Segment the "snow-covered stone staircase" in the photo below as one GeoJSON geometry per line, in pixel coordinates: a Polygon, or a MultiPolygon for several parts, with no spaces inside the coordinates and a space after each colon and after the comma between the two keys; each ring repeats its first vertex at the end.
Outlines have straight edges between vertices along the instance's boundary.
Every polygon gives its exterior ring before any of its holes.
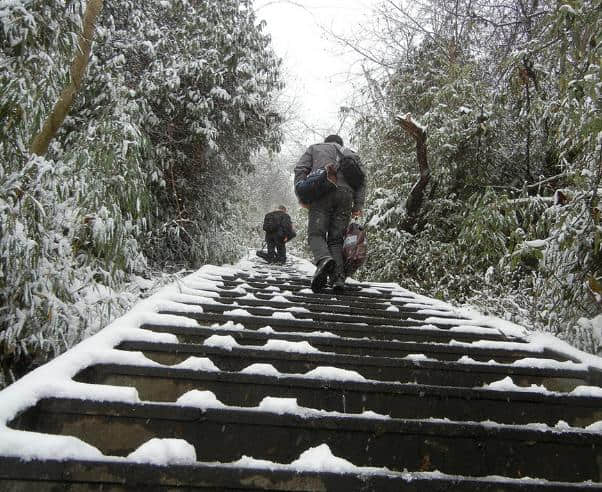
{"type": "Polygon", "coordinates": [[[295,260],[284,266],[269,266],[251,258],[234,267],[206,267],[138,305],[130,314],[0,393],[0,490],[255,490],[493,491],[510,490],[602,490],[602,360],[582,353],[549,336],[529,333],[519,327],[412,293],[393,284],[352,284],[345,294],[311,293],[308,264],[295,260]]]}

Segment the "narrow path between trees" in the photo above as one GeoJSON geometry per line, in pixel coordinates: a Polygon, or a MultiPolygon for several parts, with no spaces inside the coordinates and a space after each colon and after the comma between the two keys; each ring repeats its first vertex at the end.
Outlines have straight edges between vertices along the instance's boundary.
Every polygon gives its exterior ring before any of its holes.
{"type": "Polygon", "coordinates": [[[580,352],[548,335],[532,334],[515,325],[457,308],[389,284],[353,283],[344,294],[314,293],[309,289],[311,266],[294,258],[283,266],[268,266],[259,259],[246,259],[234,267],[205,267],[146,300],[104,330],[0,392],[0,490],[140,490],[149,486],[166,490],[375,490],[473,490],[602,490],[602,360],[580,352]]]}

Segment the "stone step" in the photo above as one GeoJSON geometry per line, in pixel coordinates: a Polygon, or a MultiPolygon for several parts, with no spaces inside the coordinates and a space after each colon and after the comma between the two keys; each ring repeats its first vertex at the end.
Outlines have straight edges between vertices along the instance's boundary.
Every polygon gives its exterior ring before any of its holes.
{"type": "Polygon", "coordinates": [[[27,462],[18,459],[0,458],[0,490],[15,492],[45,492],[94,490],[116,492],[147,491],[256,491],[260,490],[306,492],[326,491],[337,492],[361,491],[370,492],[447,492],[451,491],[468,492],[531,491],[536,492],[585,492],[602,490],[602,484],[585,483],[509,480],[497,477],[479,479],[435,473],[397,474],[311,472],[287,469],[274,469],[243,467],[216,463],[204,464],[163,466],[112,461],[77,461],[32,460],[27,462]]]}
{"type": "MultiPolygon", "coordinates": [[[[293,305],[284,303],[275,303],[271,306],[266,301],[251,301],[237,300],[230,303],[220,303],[214,299],[208,302],[200,298],[194,304],[202,307],[205,312],[222,313],[236,309],[243,309],[254,316],[260,316],[271,317],[274,312],[287,312],[291,314],[297,319],[306,319],[318,322],[326,321],[359,323],[364,323],[369,325],[406,326],[430,324],[440,327],[460,326],[470,324],[471,320],[459,318],[446,317],[445,322],[439,321],[424,321],[434,316],[430,314],[426,314],[411,312],[403,312],[395,313],[395,316],[378,313],[372,314],[365,310],[328,309],[328,306],[321,310],[293,311],[285,311],[293,305]]],[[[482,333],[481,337],[486,337],[488,333],[482,333]]],[[[495,332],[495,336],[499,336],[499,332],[495,332]]],[[[297,307],[304,307],[300,303],[297,307]]],[[[437,316],[437,320],[443,319],[437,316]]]]}
{"type": "MultiPolygon", "coordinates": [[[[391,306],[383,305],[379,309],[341,305],[325,304],[317,304],[309,302],[274,301],[270,299],[250,299],[226,297],[217,297],[212,300],[224,305],[234,306],[238,308],[270,308],[273,310],[286,310],[292,308],[302,308],[313,313],[330,313],[375,318],[379,318],[387,320],[412,319],[422,320],[430,318],[435,315],[426,313],[421,313],[419,308],[398,307],[399,311],[387,311],[386,308],[391,306]]],[[[458,324],[470,323],[472,321],[451,312],[443,312],[435,317],[449,319],[452,323],[454,320],[458,324]]],[[[182,301],[186,304],[190,304],[190,302],[182,301]]]]}
{"type": "MultiPolygon", "coordinates": [[[[309,287],[311,284],[311,277],[308,275],[302,275],[295,271],[284,276],[274,276],[274,274],[268,271],[264,274],[249,275],[240,273],[236,275],[226,275],[211,276],[209,277],[219,280],[241,283],[246,282],[249,280],[254,281],[269,282],[277,285],[278,284],[289,282],[309,287]]],[[[375,284],[354,281],[346,283],[349,289],[368,288],[376,288],[385,292],[391,292],[396,289],[391,285],[375,284]]]]}
{"type": "MultiPolygon", "coordinates": [[[[368,292],[358,289],[350,288],[343,292],[335,292],[332,288],[326,287],[319,293],[311,293],[307,292],[308,295],[314,296],[322,298],[332,297],[344,300],[351,297],[356,299],[373,300],[389,300],[393,297],[391,292],[368,292]]],[[[300,291],[306,291],[308,287],[304,285],[287,283],[275,284],[271,281],[267,282],[262,282],[248,281],[244,283],[248,285],[244,290],[251,293],[258,292],[278,292],[273,290],[275,286],[281,291],[289,291],[296,294],[300,291]]],[[[237,289],[242,283],[223,281],[217,281],[217,285],[221,283],[221,289],[225,291],[237,289]]]]}
{"type": "Polygon", "coordinates": [[[175,368],[129,366],[112,364],[92,366],[76,376],[74,380],[85,383],[135,387],[140,398],[147,401],[174,402],[185,393],[194,390],[211,390],[222,403],[231,406],[255,407],[266,397],[295,398],[300,406],[309,408],[353,414],[359,414],[368,410],[395,418],[446,418],[456,421],[491,421],[508,424],[527,424],[533,422],[554,426],[561,420],[574,427],[584,427],[602,419],[602,398],[578,397],[559,394],[543,394],[535,392],[515,392],[409,384],[394,384],[378,382],[328,381],[294,377],[278,377],[236,373],[199,371],[175,368]]]}
{"type": "MultiPolygon", "coordinates": [[[[433,308],[432,303],[409,293],[408,294],[385,287],[376,287],[378,294],[374,292],[367,292],[367,298],[362,296],[359,287],[352,284],[347,290],[347,295],[339,295],[331,289],[327,288],[319,293],[313,293],[309,287],[311,282],[307,279],[300,283],[288,283],[284,280],[278,281],[270,281],[262,280],[253,283],[261,283],[261,288],[251,286],[244,278],[231,282],[227,281],[228,277],[217,277],[213,279],[206,279],[206,282],[211,283],[211,289],[237,295],[236,290],[245,284],[244,290],[248,292],[252,291],[262,295],[274,295],[289,291],[285,296],[297,296],[307,301],[313,299],[318,303],[325,301],[330,301],[343,304],[352,303],[366,303],[378,305],[396,303],[397,305],[410,304],[424,305],[424,308],[433,308]],[[294,292],[290,289],[286,289],[287,285],[294,287],[294,292]],[[265,288],[270,289],[264,293],[265,288]]],[[[374,285],[366,284],[359,284],[363,287],[374,289],[374,285]]],[[[436,310],[446,310],[451,313],[455,312],[443,307],[437,307],[436,310]]],[[[191,284],[199,284],[194,279],[191,284]]],[[[201,291],[202,287],[198,287],[201,291]]]]}
{"type": "MultiPolygon", "coordinates": [[[[66,452],[53,440],[57,454],[29,449],[19,454],[44,456],[48,461],[23,461],[0,455],[0,490],[20,491],[89,490],[370,490],[479,491],[524,490],[602,490],[602,433],[596,431],[602,418],[602,398],[586,388],[570,393],[576,386],[601,386],[602,374],[581,363],[551,349],[542,350],[522,338],[508,336],[484,318],[473,317],[393,285],[351,284],[343,294],[327,289],[315,295],[310,288],[311,276],[299,274],[292,265],[263,267],[257,259],[255,272],[230,274],[235,269],[206,268],[183,280],[185,296],[173,296],[175,289],[154,306],[152,317],[139,317],[133,326],[176,335],[178,343],[129,341],[113,346],[128,333],[122,331],[98,353],[89,345],[73,354],[82,370],[73,376],[63,357],[48,375],[49,387],[62,389],[60,395],[39,387],[23,390],[26,400],[15,407],[23,409],[9,425],[19,430],[77,437],[105,452],[106,462],[51,461],[66,452]],[[122,458],[153,437],[184,439],[195,447],[198,462],[163,466],[128,462],[122,458]],[[287,465],[309,449],[326,443],[334,455],[360,466],[346,473],[322,472],[302,471],[287,465]],[[140,319],[152,320],[157,309],[163,314],[176,314],[187,327],[164,324],[166,317],[155,317],[155,323],[140,325],[140,319]],[[312,347],[276,343],[265,347],[268,341],[309,342],[312,347]],[[143,401],[136,403],[97,401],[124,398],[135,401],[136,392],[143,401]],[[203,345],[214,334],[233,338],[211,340],[218,346],[203,345]],[[236,462],[244,455],[269,462],[249,461],[236,462]],[[185,394],[189,407],[175,402],[185,394]],[[202,305],[203,313],[193,313],[192,305],[202,305]],[[275,369],[259,365],[243,373],[252,364],[271,364],[275,369]],[[248,315],[224,313],[244,309],[248,315]],[[62,374],[55,386],[52,374],[62,374]],[[135,366],[117,362],[136,361],[135,366]]],[[[161,339],[134,329],[132,339],[161,339]]]]}
{"type": "Polygon", "coordinates": [[[319,350],[326,352],[334,352],[340,354],[377,356],[384,357],[405,357],[411,354],[422,354],[429,358],[444,360],[456,361],[463,356],[467,356],[476,361],[483,362],[493,361],[499,363],[511,363],[522,358],[552,359],[559,356],[549,351],[536,352],[514,348],[508,349],[483,347],[468,345],[452,345],[444,343],[431,343],[387,341],[358,338],[348,338],[336,336],[325,336],[321,334],[280,332],[268,333],[244,329],[232,329],[208,325],[196,327],[185,327],[165,325],[152,325],[146,324],[145,328],[158,332],[169,333],[176,335],[180,343],[202,344],[204,340],[216,334],[231,335],[240,345],[263,345],[270,339],[286,340],[295,342],[306,341],[319,350]]]}
{"type": "MultiPolygon", "coordinates": [[[[297,287],[310,288],[311,280],[311,276],[293,275],[289,274],[278,278],[268,274],[266,275],[242,276],[224,275],[207,277],[207,280],[212,281],[223,282],[227,285],[239,285],[243,283],[249,284],[254,283],[268,284],[277,286],[282,285],[293,285],[297,287]]],[[[403,291],[398,288],[381,284],[374,284],[354,281],[346,283],[346,292],[351,293],[359,292],[363,289],[375,290],[380,292],[385,295],[390,295],[401,296],[403,291]]]]}
{"type": "Polygon", "coordinates": [[[333,454],[360,466],[386,467],[395,471],[431,471],[476,477],[499,475],[512,478],[532,477],[556,481],[580,482],[589,480],[599,482],[602,475],[602,434],[570,431],[553,432],[515,426],[484,425],[443,421],[332,417],[305,417],[267,412],[221,409],[202,409],[164,404],[133,404],[56,399],[43,400],[19,416],[10,426],[16,429],[75,436],[96,447],[106,455],[125,456],[152,438],[181,438],[194,446],[199,461],[233,462],[245,455],[280,463],[290,463],[307,449],[327,443],[333,454]]]}
{"type": "Polygon", "coordinates": [[[237,373],[252,364],[272,364],[280,373],[297,374],[305,373],[318,367],[333,367],[356,372],[365,378],[374,380],[450,386],[478,387],[511,376],[517,385],[526,386],[533,384],[572,389],[576,386],[585,384],[588,376],[587,371],[578,371],[543,369],[503,365],[448,362],[322,353],[302,353],[255,349],[246,347],[223,348],[200,345],[141,342],[124,342],[116,348],[133,351],[140,351],[148,358],[162,364],[173,365],[181,362],[190,356],[210,358],[214,364],[222,370],[237,373]]]}
{"type": "MultiPolygon", "coordinates": [[[[189,317],[196,320],[200,323],[225,323],[229,321],[239,324],[249,329],[270,326],[276,331],[310,332],[319,331],[328,331],[340,336],[355,338],[365,338],[380,340],[388,340],[447,343],[453,340],[467,343],[485,340],[492,341],[509,341],[503,334],[488,333],[482,334],[453,328],[448,325],[436,325],[432,328],[430,322],[427,327],[423,323],[406,321],[407,326],[373,325],[336,321],[297,319],[288,319],[269,316],[252,316],[233,314],[203,313],[169,310],[161,310],[161,314],[166,314],[189,317]]],[[[568,360],[564,356],[556,355],[557,360],[568,360]]],[[[147,323],[143,327],[154,325],[147,323]]],[[[520,342],[522,340],[511,340],[520,342]]]]}
{"type": "MultiPolygon", "coordinates": [[[[309,303],[317,305],[332,305],[344,307],[354,307],[379,310],[385,309],[391,305],[402,307],[409,303],[394,299],[386,300],[358,298],[352,296],[348,296],[344,298],[337,298],[332,295],[303,293],[299,292],[295,293],[290,292],[286,293],[282,291],[260,291],[256,289],[251,289],[245,293],[235,290],[226,290],[215,287],[211,292],[219,294],[220,298],[231,298],[238,299],[250,293],[259,299],[268,300],[276,296],[281,296],[293,302],[303,303],[301,304],[309,303]]],[[[202,293],[204,289],[195,289],[202,293]]]]}
{"type": "MultiPolygon", "coordinates": [[[[320,312],[327,312],[347,314],[363,314],[395,319],[412,317],[421,320],[431,317],[462,321],[467,321],[457,313],[448,309],[444,309],[402,301],[394,299],[380,301],[350,298],[342,300],[328,296],[321,298],[313,294],[284,294],[280,292],[254,292],[253,296],[258,300],[244,299],[247,294],[237,291],[226,291],[217,289],[211,292],[212,296],[217,295],[214,299],[220,302],[229,303],[237,302],[242,305],[247,301],[252,301],[247,305],[255,305],[255,301],[260,306],[283,307],[283,308],[296,306],[320,312]],[[271,301],[275,296],[285,298],[287,302],[271,301]],[[386,311],[392,306],[396,307],[400,311],[386,311]],[[424,311],[433,311],[432,314],[424,311]]],[[[204,297],[208,292],[199,290],[199,296],[204,297]]],[[[487,325],[482,325],[487,329],[487,325]]]]}

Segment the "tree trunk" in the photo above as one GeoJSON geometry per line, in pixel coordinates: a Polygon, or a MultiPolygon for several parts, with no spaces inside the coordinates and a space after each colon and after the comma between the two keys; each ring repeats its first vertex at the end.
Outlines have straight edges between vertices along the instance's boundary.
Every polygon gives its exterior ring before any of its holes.
{"type": "Polygon", "coordinates": [[[82,82],[88,62],[97,19],[103,7],[103,0],[88,0],[84,14],[82,31],[78,37],[78,46],[70,70],[70,82],[62,91],[51,112],[45,121],[41,130],[33,139],[31,145],[31,152],[41,156],[46,153],[50,144],[71,108],[82,82]]]}
{"type": "Polygon", "coordinates": [[[430,180],[430,169],[428,164],[426,142],[426,131],[413,120],[410,114],[403,116],[398,116],[396,119],[405,131],[416,140],[417,159],[419,168],[420,175],[418,180],[412,188],[406,202],[406,217],[400,228],[406,231],[412,233],[424,198],[424,191],[430,180]]]}

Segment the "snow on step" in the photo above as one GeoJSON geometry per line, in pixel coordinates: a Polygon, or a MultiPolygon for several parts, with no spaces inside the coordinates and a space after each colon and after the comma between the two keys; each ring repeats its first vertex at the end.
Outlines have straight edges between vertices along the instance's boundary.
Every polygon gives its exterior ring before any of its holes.
{"type": "MultiPolygon", "coordinates": [[[[297,342],[293,342],[285,340],[280,340],[275,339],[269,340],[263,345],[261,346],[251,345],[252,350],[271,350],[284,352],[307,353],[326,353],[319,350],[312,346],[307,341],[297,342]]],[[[241,345],[230,335],[219,335],[215,334],[204,340],[203,345],[216,348],[221,348],[230,351],[234,348],[248,349],[249,347],[241,345]]]]}
{"type": "MultiPolygon", "coordinates": [[[[265,267],[266,275],[261,274],[258,261],[247,257],[235,266],[206,266],[138,304],[127,314],[66,353],[24,377],[17,383],[0,392],[0,458],[11,456],[27,459],[83,459],[155,464],[165,466],[173,464],[186,465],[198,463],[195,448],[183,439],[150,439],[124,457],[104,456],[97,448],[70,436],[40,434],[10,429],[7,424],[19,414],[44,398],[55,397],[137,404],[141,401],[135,388],[81,383],[71,379],[79,372],[96,364],[110,364],[146,367],[159,367],[217,373],[221,371],[209,358],[191,356],[172,367],[159,364],[138,353],[114,349],[125,341],[178,344],[178,336],[141,329],[144,324],[196,328],[201,325],[185,314],[204,313],[201,304],[219,305],[224,292],[241,296],[232,298],[224,315],[252,317],[249,311],[237,305],[236,299],[260,301],[250,283],[259,282],[262,286],[261,293],[270,294],[271,302],[292,303],[285,296],[293,295],[289,287],[299,294],[314,296],[310,288],[298,288],[307,280],[265,267]],[[163,310],[178,314],[159,314],[163,310]]],[[[480,335],[503,334],[509,341],[478,340],[471,343],[452,341],[446,345],[530,352],[534,355],[549,351],[566,355],[566,362],[528,356],[507,366],[560,370],[602,370],[602,360],[579,351],[547,334],[529,333],[522,327],[466,309],[458,309],[446,303],[413,293],[395,284],[375,283],[355,285],[360,295],[382,296],[382,309],[391,313],[400,312],[400,305],[416,309],[417,314],[426,315],[421,329],[480,335]],[[448,328],[435,327],[432,322],[448,328]]],[[[231,463],[219,464],[230,467],[303,472],[322,472],[445,479],[456,477],[437,472],[393,471],[383,468],[360,467],[341,457],[335,456],[327,443],[309,448],[288,464],[275,463],[246,456],[231,463]]],[[[254,407],[236,407],[225,405],[210,391],[194,389],[181,395],[174,405],[218,411],[262,412],[311,418],[358,418],[387,420],[391,417],[366,410],[362,413],[349,414],[304,407],[294,398],[265,397],[254,407]]],[[[279,340],[269,324],[255,331],[274,336],[260,346],[240,345],[229,332],[251,332],[242,325],[225,319],[209,327],[216,332],[204,340],[202,345],[228,350],[260,350],[290,353],[325,354],[306,341],[279,340]]],[[[282,373],[270,364],[250,364],[239,372],[280,378],[295,377],[315,380],[373,384],[356,371],[337,367],[319,366],[302,374],[282,373]]],[[[572,427],[561,421],[553,427],[535,422],[521,427],[486,422],[461,422],[468,425],[537,430],[543,432],[602,433],[602,421],[590,425],[585,429],[572,427]]],[[[509,375],[481,387],[481,391],[552,395],[562,394],[547,390],[544,385],[519,386],[509,375]]],[[[580,385],[564,396],[602,398],[602,388],[592,385],[580,385]]],[[[294,313],[310,313],[302,306],[284,307],[271,313],[274,319],[296,319],[294,313]]],[[[316,330],[309,332],[286,332],[304,336],[340,337],[321,329],[316,322],[316,330]]],[[[419,352],[406,354],[405,358],[418,364],[435,360],[419,352]]],[[[512,483],[547,483],[543,480],[494,477],[496,481],[512,483]]],[[[294,268],[308,275],[313,272],[314,266],[293,258],[294,268]]],[[[458,363],[485,366],[503,366],[494,362],[477,362],[467,356],[460,356],[458,363]]],[[[424,419],[432,423],[453,424],[449,419],[424,419]]]]}
{"type": "Polygon", "coordinates": [[[282,373],[276,369],[273,365],[265,363],[254,363],[241,370],[240,374],[251,374],[278,377],[295,377],[328,381],[349,381],[364,382],[371,381],[355,371],[326,366],[319,366],[311,370],[304,374],[292,373],[282,373]]]}
{"type": "Polygon", "coordinates": [[[333,455],[328,445],[324,443],[316,447],[310,448],[301,454],[299,458],[288,464],[275,463],[267,460],[256,459],[248,456],[244,456],[239,460],[232,463],[233,466],[240,467],[246,467],[256,469],[281,470],[288,470],[296,472],[320,472],[337,473],[341,474],[346,473],[358,475],[379,474],[391,474],[391,471],[386,468],[370,467],[360,467],[342,458],[333,455]]]}
{"type": "Polygon", "coordinates": [[[153,438],[143,444],[127,456],[128,461],[136,463],[145,463],[164,466],[172,464],[177,465],[196,463],[196,452],[194,447],[183,439],[165,439],[153,438]]]}

